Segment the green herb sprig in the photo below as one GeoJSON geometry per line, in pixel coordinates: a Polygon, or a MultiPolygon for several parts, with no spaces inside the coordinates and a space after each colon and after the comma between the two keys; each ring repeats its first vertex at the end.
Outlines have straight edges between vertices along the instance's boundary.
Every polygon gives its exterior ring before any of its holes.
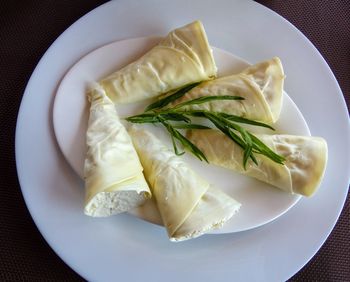
{"type": "Polygon", "coordinates": [[[223,112],[217,112],[202,110],[192,110],[184,107],[220,100],[242,100],[245,98],[238,96],[231,96],[227,95],[217,96],[206,96],[186,101],[169,108],[168,105],[186,94],[190,90],[199,83],[195,83],[187,86],[170,95],[155,102],[146,107],[145,112],[141,114],[128,117],[126,120],[133,123],[150,123],[154,124],[159,123],[163,125],[169,133],[171,138],[175,154],[180,155],[184,154],[184,151],[180,152],[176,144],[176,140],[181,143],[183,147],[189,151],[199,159],[208,162],[207,158],[201,150],[182,134],[179,131],[179,129],[211,129],[209,127],[193,123],[191,117],[197,117],[207,119],[218,129],[222,132],[234,142],[243,149],[243,165],[245,169],[249,158],[256,164],[258,164],[255,154],[261,154],[282,165],[285,159],[271,150],[262,141],[239,124],[248,124],[256,126],[268,128],[274,130],[272,127],[265,123],[259,122],[223,112]],[[176,124],[171,122],[177,122],[176,124]]]}

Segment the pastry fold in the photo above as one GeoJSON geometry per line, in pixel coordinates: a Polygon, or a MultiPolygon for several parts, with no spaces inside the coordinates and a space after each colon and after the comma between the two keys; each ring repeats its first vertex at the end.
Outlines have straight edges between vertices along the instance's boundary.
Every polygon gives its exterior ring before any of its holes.
{"type": "Polygon", "coordinates": [[[203,25],[200,21],[196,21],[187,25],[172,31],[158,44],[137,60],[100,81],[100,83],[114,103],[131,103],[160,95],[192,83],[210,79],[216,76],[217,69],[214,60],[203,25]]]}
{"type": "Polygon", "coordinates": [[[245,170],[242,165],[243,161],[243,151],[240,147],[224,134],[217,130],[209,129],[211,130],[192,130],[188,132],[187,136],[205,155],[210,163],[216,165],[250,176],[279,188],[287,192],[310,196],[315,193],[324,174],[327,161],[327,144],[325,140],[319,137],[286,135],[272,135],[256,134],[257,137],[276,153],[284,157],[285,160],[283,165],[279,164],[264,156],[259,154],[254,154],[259,164],[257,165],[249,159],[245,170]]]}
{"type": "Polygon", "coordinates": [[[196,110],[205,110],[217,112],[223,112],[236,115],[243,117],[268,123],[273,123],[277,121],[281,111],[283,95],[284,74],[282,65],[279,58],[275,57],[274,58],[258,63],[247,68],[240,73],[215,79],[210,81],[206,81],[191,89],[188,93],[171,104],[170,107],[186,101],[205,96],[220,96],[224,95],[235,96],[241,96],[245,100],[233,100],[227,101],[219,100],[196,105],[186,106],[187,109],[196,110]]]}
{"type": "Polygon", "coordinates": [[[144,130],[132,126],[129,132],[144,168],[144,174],[150,186],[163,222],[167,230],[170,241],[180,241],[196,237],[215,228],[221,227],[239,209],[240,204],[220,190],[212,187],[208,182],[198,175],[179,157],[166,147],[152,134],[144,130]]]}
{"type": "Polygon", "coordinates": [[[85,189],[86,193],[84,211],[86,215],[97,217],[115,214],[129,210],[144,203],[151,195],[148,185],[142,173],[143,169],[128,133],[120,121],[113,103],[107,96],[102,88],[96,88],[87,94],[90,102],[90,112],[86,137],[87,151],[84,166],[85,189]]]}

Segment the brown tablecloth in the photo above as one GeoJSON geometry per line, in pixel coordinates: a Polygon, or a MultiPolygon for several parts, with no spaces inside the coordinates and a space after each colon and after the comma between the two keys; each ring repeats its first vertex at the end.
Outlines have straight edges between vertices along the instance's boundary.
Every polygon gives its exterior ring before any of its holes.
{"type": "MultiPolygon", "coordinates": [[[[14,0],[10,1],[1,1],[0,6],[0,126],[0,226],[0,281],[78,281],[82,279],[67,266],[51,249],[40,234],[30,216],[21,194],[16,172],[14,148],[16,119],[23,92],[30,76],[42,55],[58,36],[75,21],[89,11],[107,1],[97,0],[39,0],[25,1],[14,0]]],[[[348,107],[350,102],[350,0],[260,0],[258,2],[272,9],[290,21],[308,37],[326,59],[338,80],[344,94],[348,107]]],[[[349,241],[350,237],[349,229],[350,221],[348,199],[336,227],[324,245],[312,260],[290,280],[325,281],[350,281],[349,241]]]]}

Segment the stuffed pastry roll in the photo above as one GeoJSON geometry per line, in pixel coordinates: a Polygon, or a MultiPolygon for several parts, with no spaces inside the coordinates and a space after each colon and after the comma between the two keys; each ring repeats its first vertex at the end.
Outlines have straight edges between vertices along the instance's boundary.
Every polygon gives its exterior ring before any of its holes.
{"type": "Polygon", "coordinates": [[[144,130],[133,127],[129,132],[144,168],[145,175],[156,201],[157,206],[171,241],[179,241],[197,237],[208,231],[221,226],[239,209],[240,204],[220,190],[211,187],[210,184],[198,175],[186,165],[181,158],[176,156],[173,152],[166,147],[152,134],[144,130]]]}
{"type": "Polygon", "coordinates": [[[128,103],[142,100],[168,92],[192,83],[210,79],[216,76],[216,67],[206,34],[201,22],[197,21],[172,31],[158,44],[136,61],[130,64],[100,81],[108,96],[112,99],[114,103],[128,103]]]}
{"type": "Polygon", "coordinates": [[[98,88],[88,93],[88,97],[91,104],[88,124],[88,128],[86,136],[87,150],[84,167],[84,174],[86,193],[85,207],[84,211],[87,215],[96,217],[103,216],[107,216],[126,211],[142,204],[151,194],[147,183],[142,173],[143,169],[128,133],[118,118],[113,102],[107,97],[103,89],[98,88]]]}
{"type": "Polygon", "coordinates": [[[327,159],[327,144],[324,139],[317,137],[285,135],[255,135],[275,152],[285,158],[284,165],[279,164],[262,155],[255,154],[258,165],[249,160],[245,171],[242,165],[243,159],[243,152],[241,148],[229,138],[218,130],[192,130],[188,132],[188,138],[203,151],[209,162],[209,163],[224,167],[255,178],[279,188],[287,192],[310,196],[316,191],[323,176],[325,170],[327,159]]]}
{"type": "Polygon", "coordinates": [[[174,102],[171,106],[193,99],[205,96],[227,95],[232,96],[241,96],[245,100],[235,100],[225,101],[219,100],[196,105],[186,106],[188,109],[199,110],[208,110],[218,112],[224,112],[229,114],[233,114],[247,118],[268,123],[273,123],[277,121],[279,117],[282,105],[283,92],[284,74],[281,62],[279,58],[275,57],[271,59],[251,66],[240,73],[215,79],[210,81],[204,82],[193,88],[185,95],[174,102]]]}

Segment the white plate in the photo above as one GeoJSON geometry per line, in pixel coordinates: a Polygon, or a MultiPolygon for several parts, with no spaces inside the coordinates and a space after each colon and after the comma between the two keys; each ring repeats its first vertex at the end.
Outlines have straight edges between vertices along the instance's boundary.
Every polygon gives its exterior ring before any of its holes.
{"type": "Polygon", "coordinates": [[[80,19],[58,38],[42,58],[28,83],[19,112],[16,134],[16,157],[18,174],[24,198],[35,223],[46,240],[59,256],[72,268],[89,281],[109,281],[117,279],[121,281],[201,281],[205,280],[222,281],[277,281],[286,280],[299,270],[315,253],[326,239],[337,220],[347,194],[350,171],[350,135],[348,113],[341,91],[330,69],[312,44],[297,30],[281,17],[253,1],[229,0],[216,1],[204,0],[185,0],[169,1],[152,0],[142,1],[131,0],[109,2],[80,19]],[[289,212],[272,222],[258,228],[239,233],[203,236],[197,239],[177,244],[169,242],[163,228],[132,217],[126,214],[105,219],[93,219],[82,215],[84,190],[82,182],[66,162],[57,145],[52,126],[52,107],[58,85],[70,67],[82,57],[98,47],[117,40],[134,37],[166,34],[170,30],[196,19],[202,19],[211,44],[253,62],[278,55],[282,60],[287,77],[285,88],[304,116],[313,135],[323,136],[329,144],[329,157],[327,171],[322,185],[314,197],[300,200],[289,212]]]}
{"type": "MultiPolygon", "coordinates": [[[[82,178],[83,174],[83,167],[86,149],[85,142],[89,105],[86,98],[86,89],[94,83],[114,71],[121,68],[142,55],[157,43],[159,39],[152,37],[139,38],[119,41],[112,43],[97,49],[85,56],[70,69],[60,84],[55,99],[53,110],[53,124],[56,137],[63,154],[78,175],[82,178]]],[[[242,204],[241,211],[225,224],[224,228],[218,229],[214,233],[224,233],[241,231],[260,226],[278,217],[287,211],[301,198],[297,195],[291,195],[269,185],[253,179],[239,175],[228,170],[211,166],[199,161],[190,155],[186,155],[185,159],[191,167],[210,182],[230,195],[242,204]]],[[[288,95],[284,94],[282,113],[280,119],[274,126],[276,131],[255,129],[268,134],[279,133],[286,133],[300,135],[310,135],[309,130],[300,112],[288,95]]],[[[218,69],[218,77],[239,72],[250,65],[243,60],[217,48],[213,48],[213,53],[218,69]]],[[[131,213],[150,222],[161,224],[161,220],[152,200],[141,208],[135,209],[131,213]]],[[[117,112],[122,118],[140,113],[152,101],[147,101],[117,106],[117,112]]],[[[171,148],[170,140],[163,128],[151,126],[147,129],[152,130],[161,140],[171,148]]]]}

